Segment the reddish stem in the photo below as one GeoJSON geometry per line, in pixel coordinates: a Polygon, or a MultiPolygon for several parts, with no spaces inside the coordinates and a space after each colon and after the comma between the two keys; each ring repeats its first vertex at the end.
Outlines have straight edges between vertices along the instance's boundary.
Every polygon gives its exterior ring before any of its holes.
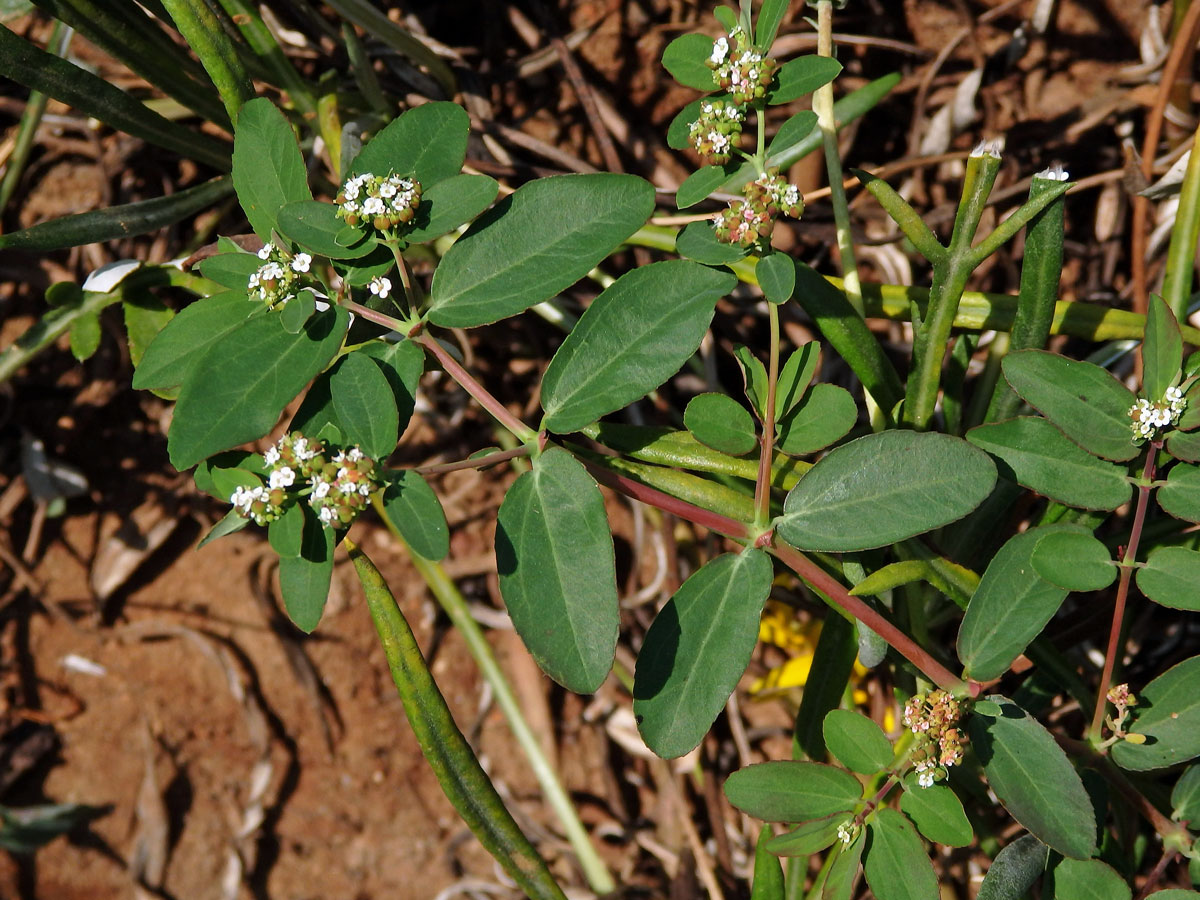
{"type": "Polygon", "coordinates": [[[518,419],[481,385],[433,338],[426,336],[411,338],[437,359],[442,368],[487,411],[502,425],[522,442],[528,442],[536,437],[536,432],[518,419]]]}
{"type": "Polygon", "coordinates": [[[1145,521],[1151,487],[1155,475],[1157,454],[1162,445],[1160,440],[1151,442],[1148,449],[1141,482],[1138,486],[1138,498],[1131,529],[1129,542],[1121,562],[1118,588],[1103,669],[1090,731],[1092,742],[1101,740],[1103,723],[1108,701],[1107,696],[1120,650],[1120,640],[1131,579],[1145,521]]]}
{"type": "Polygon", "coordinates": [[[466,469],[480,469],[492,466],[511,459],[530,455],[532,451],[529,446],[523,445],[507,450],[499,451],[480,457],[474,457],[453,462],[416,467],[416,471],[423,474],[435,474],[466,469]]]}

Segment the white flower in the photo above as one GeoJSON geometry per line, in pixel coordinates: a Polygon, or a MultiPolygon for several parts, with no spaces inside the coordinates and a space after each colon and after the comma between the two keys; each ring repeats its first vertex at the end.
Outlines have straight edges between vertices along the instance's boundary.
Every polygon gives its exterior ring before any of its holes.
{"type": "Polygon", "coordinates": [[[379,196],[385,198],[390,198],[395,196],[397,192],[397,187],[390,180],[381,184],[378,191],[379,196]]]}
{"type": "Polygon", "coordinates": [[[301,252],[295,255],[291,262],[291,267],[294,272],[301,273],[307,273],[310,268],[312,258],[309,254],[301,252]]]}
{"type": "Polygon", "coordinates": [[[729,44],[726,37],[720,37],[714,43],[714,47],[709,61],[715,65],[719,65],[726,59],[729,49],[729,44]]]}
{"type": "Polygon", "coordinates": [[[291,486],[295,482],[296,474],[294,470],[286,466],[271,471],[269,478],[269,485],[271,489],[284,488],[291,486]]]}
{"type": "Polygon", "coordinates": [[[362,210],[364,214],[369,216],[380,215],[384,213],[386,209],[382,199],[378,197],[368,197],[362,205],[362,210]]]}
{"type": "Polygon", "coordinates": [[[275,249],[273,243],[268,242],[258,251],[257,256],[262,260],[267,260],[275,249]]]}
{"type": "Polygon", "coordinates": [[[371,293],[383,299],[387,298],[391,290],[392,285],[388,278],[381,276],[377,276],[370,281],[369,288],[371,293]]]}
{"type": "Polygon", "coordinates": [[[311,500],[317,500],[323,499],[328,495],[331,488],[330,482],[314,477],[311,481],[312,487],[311,500]]]}
{"type": "Polygon", "coordinates": [[[356,446],[352,446],[345,454],[345,459],[351,461],[357,462],[363,459],[364,455],[361,449],[356,446]]]}
{"type": "Polygon", "coordinates": [[[277,464],[281,456],[280,449],[277,445],[269,448],[264,452],[264,461],[267,466],[273,466],[277,464]]]}
{"type": "Polygon", "coordinates": [[[293,451],[297,459],[304,461],[311,459],[317,455],[316,450],[309,447],[307,439],[303,437],[296,437],[293,443],[293,451]]]}
{"type": "Polygon", "coordinates": [[[265,280],[278,279],[284,277],[284,269],[276,262],[268,262],[257,271],[261,280],[265,280]]]}
{"type": "Polygon", "coordinates": [[[337,514],[333,506],[323,506],[317,513],[322,524],[328,526],[333,524],[337,516],[337,514]]]}
{"type": "Polygon", "coordinates": [[[921,788],[929,788],[935,783],[934,772],[922,772],[918,778],[918,783],[921,788]]]}

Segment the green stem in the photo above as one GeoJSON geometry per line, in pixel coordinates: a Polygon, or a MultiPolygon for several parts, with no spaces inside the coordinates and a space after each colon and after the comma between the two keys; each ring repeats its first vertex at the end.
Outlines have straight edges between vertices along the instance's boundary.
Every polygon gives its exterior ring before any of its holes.
{"type": "MultiPolygon", "coordinates": [[[[1197,242],[1200,231],[1200,154],[1193,149],[1182,184],[1175,225],[1172,231],[1167,254],[1167,261],[1163,284],[1163,297],[1179,322],[1186,320],[1192,284],[1197,242]]],[[[1195,134],[1193,148],[1200,144],[1200,127],[1195,134]]]]}
{"type": "Polygon", "coordinates": [[[316,116],[317,104],[314,95],[263,21],[255,5],[244,0],[219,0],[222,6],[239,29],[251,51],[260,59],[267,70],[287,93],[292,104],[307,120],[316,116]]]}
{"type": "MultiPolygon", "coordinates": [[[[861,317],[864,312],[856,260],[854,251],[847,200],[843,186],[844,180],[837,139],[837,125],[832,83],[826,83],[813,93],[813,108],[816,113],[824,147],[826,166],[836,227],[836,235],[847,299],[861,317]]],[[[833,12],[833,0],[817,0],[818,22],[818,55],[833,58],[832,24],[833,12]]]]}
{"type": "Polygon", "coordinates": [[[445,92],[447,97],[452,97],[456,92],[455,78],[449,66],[431,50],[401,27],[391,20],[378,8],[366,0],[329,0],[328,4],[343,18],[362,28],[373,37],[385,43],[417,64],[424,66],[445,92]]]}
{"type": "Polygon", "coordinates": [[[774,457],[774,444],[776,421],[775,409],[779,362],[779,349],[780,333],[777,305],[766,300],[769,324],[769,354],[767,396],[764,413],[759,465],[755,490],[755,528],[762,530],[766,529],[771,518],[772,461],[774,457]]]}
{"type": "MultiPolygon", "coordinates": [[[[0,213],[4,210],[19,182],[34,143],[37,130],[49,99],[45,93],[36,90],[30,92],[14,141],[13,149],[7,160],[3,181],[0,185],[0,213]]],[[[60,21],[56,21],[48,41],[47,52],[59,57],[64,56],[74,33],[72,29],[60,21]]]]}
{"type": "MultiPolygon", "coordinates": [[[[526,755],[546,801],[559,820],[592,890],[600,895],[615,890],[615,883],[591,842],[575,808],[523,713],[519,703],[482,630],[470,613],[465,599],[439,563],[425,559],[413,552],[389,518],[379,508],[381,501],[378,493],[373,501],[394,538],[408,551],[409,558],[465,642],[481,673],[492,689],[495,700],[505,717],[518,744],[526,755]]],[[[493,456],[512,455],[502,452],[493,456]]]]}
{"type": "Polygon", "coordinates": [[[544,861],[518,827],[456,723],[432,675],[409,626],[381,574],[361,550],[349,539],[343,540],[363,587],[369,609],[408,719],[422,751],[448,799],[479,840],[528,896],[537,900],[566,900],[544,861]]]}
{"type": "Polygon", "coordinates": [[[238,112],[243,104],[255,96],[254,89],[233,44],[213,10],[202,0],[161,0],[184,39],[197,55],[219,93],[231,121],[236,125],[238,112]]]}

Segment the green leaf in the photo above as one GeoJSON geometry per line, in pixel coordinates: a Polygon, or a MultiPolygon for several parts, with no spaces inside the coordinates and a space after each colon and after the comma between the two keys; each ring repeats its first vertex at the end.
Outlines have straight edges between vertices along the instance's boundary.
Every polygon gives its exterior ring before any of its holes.
{"type": "Polygon", "coordinates": [[[758,637],[759,620],[772,584],[773,570],[771,559],[764,551],[749,549],[741,553],[719,555],[690,576],[658,614],[646,635],[638,657],[633,689],[633,707],[639,730],[648,747],[662,758],[680,757],[696,747],[724,707],[748,664],[758,637]]]}
{"type": "Polygon", "coordinates": [[[239,251],[219,253],[202,260],[197,266],[202,276],[233,291],[240,292],[245,300],[249,278],[263,265],[263,261],[256,254],[239,251]]]}
{"type": "Polygon", "coordinates": [[[312,253],[332,259],[358,259],[372,252],[378,245],[375,237],[360,231],[364,238],[350,247],[341,244],[335,239],[346,227],[346,223],[336,215],[337,207],[333,204],[308,199],[286,204],[278,212],[275,226],[280,234],[312,253]]]}
{"type": "Polygon", "coordinates": [[[284,510],[282,516],[268,525],[268,539],[273,550],[282,558],[300,557],[302,550],[306,519],[306,503],[294,503],[284,510]]]}
{"type": "Polygon", "coordinates": [[[311,317],[315,314],[316,304],[315,296],[311,290],[302,290],[284,305],[280,312],[280,321],[285,330],[290,334],[299,334],[311,317]]]}
{"type": "Polygon", "coordinates": [[[1123,768],[1133,771],[1149,771],[1187,761],[1200,754],[1200,655],[1177,664],[1138,691],[1139,704],[1134,711],[1134,720],[1130,730],[1146,736],[1147,741],[1139,746],[1122,740],[1110,749],[1112,760],[1123,768]]]}
{"type": "Polygon", "coordinates": [[[48,251],[145,234],[179,222],[217,204],[233,191],[233,184],[228,177],[223,176],[170,195],[58,218],[0,236],[0,249],[16,249],[30,251],[48,251]]]}
{"type": "Polygon", "coordinates": [[[859,865],[867,840],[867,832],[863,829],[849,846],[838,843],[831,852],[835,854],[822,894],[822,900],[851,900],[856,889],[859,865]]]}
{"type": "Polygon", "coordinates": [[[787,11],[789,5],[788,0],[763,0],[757,19],[754,45],[765,53],[769,49],[777,34],[780,25],[787,11]]]}
{"type": "Polygon", "coordinates": [[[816,763],[792,761],[772,761],[753,765],[734,772],[725,782],[724,791],[727,798],[736,808],[763,821],[800,822],[852,810],[862,798],[862,786],[854,776],[839,768],[816,763]]]}
{"type": "Polygon", "coordinates": [[[1184,432],[1176,430],[1171,432],[1167,438],[1166,449],[1170,455],[1180,460],[1195,463],[1200,462],[1200,431],[1184,432]]]}
{"type": "Polygon", "coordinates": [[[255,233],[265,242],[271,241],[278,212],[289,203],[311,199],[304,162],[291,127],[283,115],[269,99],[260,97],[245,103],[238,114],[233,157],[233,183],[242,207],[255,233]]]}
{"type": "Polygon", "coordinates": [[[858,416],[858,407],[852,395],[840,386],[824,383],[819,383],[812,386],[800,404],[779,420],[777,450],[790,455],[801,456],[811,454],[831,445],[848,433],[853,428],[858,416]]]}
{"type": "Polygon", "coordinates": [[[706,199],[723,185],[737,167],[735,163],[723,165],[711,165],[702,167],[687,177],[677,190],[676,204],[679,209],[686,209],[706,199]]]}
{"type": "Polygon", "coordinates": [[[213,343],[189,372],[182,386],[168,438],[168,449],[173,466],[182,471],[209,455],[264,436],[274,425],[283,409],[332,358],[339,348],[348,325],[345,309],[338,307],[309,321],[301,335],[289,335],[275,315],[251,318],[213,343]]]}
{"type": "Polygon", "coordinates": [[[1045,728],[1007,698],[994,695],[987,698],[1001,705],[1000,715],[990,716],[975,712],[968,721],[971,741],[993,791],[1014,819],[1045,843],[1065,856],[1086,860],[1094,854],[1096,829],[1093,807],[1080,778],[1063,751],[1045,728]]]}
{"type": "Polygon", "coordinates": [[[1200,765],[1193,764],[1185,770],[1173,788],[1171,794],[1172,819],[1187,823],[1194,830],[1200,830],[1200,794],[1200,765]]]}
{"type": "Polygon", "coordinates": [[[782,65],[776,74],[775,85],[768,93],[768,104],[779,105],[793,101],[832,81],[842,71],[842,65],[832,58],[815,55],[807,55],[792,59],[782,65]]]}
{"type": "Polygon", "coordinates": [[[1174,517],[1193,522],[1200,522],[1200,468],[1180,463],[1172,467],[1168,475],[1166,483],[1155,492],[1155,496],[1162,509],[1174,517]]]}
{"type": "Polygon", "coordinates": [[[972,428],[967,435],[967,440],[986,451],[996,459],[1001,476],[1066,505],[1087,509],[1112,510],[1129,501],[1132,488],[1124,467],[1097,458],[1067,438],[1047,419],[1026,416],[972,428]]]}
{"type": "Polygon", "coordinates": [[[244,529],[250,524],[250,520],[242,516],[235,510],[231,510],[213,526],[201,541],[196,545],[197,551],[213,541],[244,529]]]}
{"type": "Polygon", "coordinates": [[[353,287],[366,287],[374,277],[387,275],[396,265],[394,256],[390,248],[377,244],[371,252],[356,260],[332,260],[335,270],[341,275],[346,286],[353,287]]]}
{"type": "Polygon", "coordinates": [[[1073,532],[1053,532],[1045,535],[1035,544],[1031,559],[1034,569],[1042,578],[1059,587],[1071,591],[1097,591],[1109,586],[1117,578],[1118,570],[1107,547],[1090,534],[1073,532]]]}
{"type": "Polygon", "coordinates": [[[789,151],[798,145],[812,134],[817,124],[817,115],[810,110],[802,110],[792,116],[781,125],[769,144],[767,148],[768,159],[789,151]]]}
{"type": "Polygon", "coordinates": [[[175,312],[153,295],[147,292],[126,293],[123,305],[124,318],[131,362],[136,369],[142,362],[147,348],[162,330],[175,316],[175,312]]]}
{"type": "Polygon", "coordinates": [[[235,467],[212,467],[209,473],[214,495],[225,502],[230,502],[231,495],[240,487],[252,488],[262,485],[263,479],[245,468],[235,467]]]}
{"type": "Polygon", "coordinates": [[[930,841],[952,847],[964,847],[969,845],[974,837],[972,829],[961,802],[954,790],[943,784],[935,784],[921,788],[912,777],[904,782],[905,789],[900,801],[900,808],[914,823],[922,835],[930,841]]]}
{"type": "Polygon", "coordinates": [[[492,204],[499,192],[499,184],[489,176],[457,174],[438,182],[423,192],[412,227],[404,233],[403,239],[410,243],[420,243],[430,241],[456,230],[463,224],[472,221],[492,204]]]}
{"type": "Polygon", "coordinates": [[[681,256],[706,265],[724,265],[736,262],[744,258],[750,250],[740,245],[720,242],[715,235],[711,222],[707,221],[690,222],[679,233],[676,239],[676,252],[681,256]]]}
{"type": "Polygon", "coordinates": [[[838,829],[849,820],[845,811],[800,824],[793,830],[776,837],[767,844],[767,848],[771,853],[781,856],[807,856],[825,849],[832,845],[838,838],[838,829]]]}
{"type": "Polygon", "coordinates": [[[836,448],[814,465],[788,495],[777,528],[780,537],[799,549],[837,551],[859,550],[882,546],[937,528],[965,516],[987,497],[995,482],[995,468],[988,456],[960,439],[941,434],[889,431],[863,437],[836,448]]]}
{"type": "Polygon", "coordinates": [[[349,441],[359,446],[367,456],[382,461],[395,449],[398,438],[398,413],[392,388],[379,365],[373,359],[352,351],[340,359],[332,371],[330,379],[330,391],[338,422],[349,441]]]}
{"type": "Polygon", "coordinates": [[[958,655],[970,677],[980,681],[988,681],[1000,677],[1046,625],[1065,599],[1067,591],[1041,577],[1032,564],[1032,556],[1039,541],[1046,535],[1080,530],[1075,526],[1053,525],[1028,530],[1009,539],[992,559],[968,604],[957,639],[958,655]]]}
{"type": "Polygon", "coordinates": [[[479,218],[445,255],[433,278],[429,318],[443,327],[472,327],[512,316],[562,291],[589,271],[647,220],[655,205],[652,185],[637,176],[601,173],[554,176],[527,183],[479,218]]]}
{"type": "Polygon", "coordinates": [[[753,417],[742,405],[726,395],[715,393],[703,393],[690,400],[684,412],[684,424],[698,441],[716,450],[733,455],[743,455],[752,451],[759,445],[753,417]]]}
{"type": "Polygon", "coordinates": [[[619,613],[613,545],[601,493],[582,465],[565,450],[553,446],[538,456],[532,470],[521,475],[511,486],[501,506],[497,519],[496,550],[500,589],[516,630],[543,671],[563,686],[578,693],[591,693],[599,687],[612,667],[619,622],[619,613]]]}
{"type": "Polygon", "coordinates": [[[717,87],[713,70],[706,64],[713,51],[714,40],[706,35],[695,33],[689,33],[677,37],[668,44],[663,53],[662,64],[680,85],[702,91],[712,91],[717,87]]]}
{"type": "Polygon", "coordinates": [[[1137,586],[1146,597],[1163,606],[1176,609],[1200,611],[1200,552],[1183,547],[1168,546],[1155,549],[1150,553],[1144,566],[1139,568],[1136,573],[1137,586]]]}
{"type": "Polygon", "coordinates": [[[870,775],[876,774],[889,766],[893,758],[892,744],[876,722],[854,711],[837,709],[830,712],[825,718],[822,729],[827,748],[837,761],[852,771],[870,775]]]}
{"type": "Polygon", "coordinates": [[[553,357],[542,380],[542,404],[545,411],[544,427],[559,434],[570,433],[640,398],[666,381],[695,353],[711,321],[716,301],[736,286],[734,275],[677,259],[643,266],[621,276],[593,301],[553,357]]]}
{"type": "MultiPolygon", "coordinates": [[[[224,502],[228,502],[233,487],[223,491],[218,489],[215,483],[215,478],[218,470],[237,469],[252,476],[265,476],[263,457],[243,450],[235,450],[214,455],[198,465],[193,474],[193,479],[198,490],[224,502]]],[[[238,484],[253,486],[262,482],[262,477],[258,477],[252,481],[239,481],[234,487],[238,484]]]]}
{"type": "Polygon", "coordinates": [[[467,112],[454,103],[439,101],[424,104],[410,109],[395,119],[368,142],[352,163],[345,177],[368,173],[384,176],[390,173],[415,177],[420,183],[424,192],[443,180],[459,174],[465,160],[470,121],[467,112]]]}
{"type": "Polygon", "coordinates": [[[864,853],[864,877],[878,900],[936,900],[939,896],[937,877],[920,838],[907,818],[891,808],[882,808],[869,823],[868,840],[864,853]]]}
{"type": "Polygon", "coordinates": [[[294,624],[306,633],[311,633],[320,621],[331,584],[333,565],[334,533],[331,529],[321,527],[316,519],[306,516],[301,554],[295,557],[281,557],[279,565],[280,588],[286,612],[294,624]]]}
{"type": "Polygon", "coordinates": [[[425,354],[420,346],[406,339],[395,343],[374,341],[357,348],[357,353],[371,357],[381,368],[392,390],[394,402],[398,410],[398,432],[402,435],[410,420],[415,407],[415,400],[420,379],[424,371],[425,354]]]}
{"type": "Polygon", "coordinates": [[[779,861],[770,852],[767,847],[773,836],[772,826],[765,824],[760,831],[755,850],[754,868],[750,900],[785,900],[785,885],[783,871],[779,861]]]}
{"type": "Polygon", "coordinates": [[[725,5],[717,5],[713,11],[713,15],[723,27],[727,33],[732,32],[738,25],[738,17],[734,10],[725,5]]]}
{"type": "Polygon", "coordinates": [[[1001,849],[989,868],[981,884],[976,900],[1021,900],[1043,872],[1049,860],[1051,849],[1031,834],[1026,834],[1001,849]]]}
{"type": "Polygon", "coordinates": [[[69,330],[69,342],[72,355],[80,362],[86,361],[98,350],[101,337],[101,329],[98,313],[84,313],[75,319],[69,330]]]}
{"type": "Polygon", "coordinates": [[[673,149],[680,150],[687,149],[690,145],[689,140],[691,123],[697,120],[703,103],[728,100],[728,95],[724,93],[718,93],[694,101],[688,104],[677,113],[669,124],[667,132],[667,145],[673,149]]]}
{"type": "Polygon", "coordinates": [[[1161,400],[1168,388],[1175,384],[1180,375],[1183,356],[1182,338],[1175,316],[1166,302],[1159,295],[1152,295],[1148,306],[1142,351],[1143,363],[1143,390],[1146,397],[1153,402],[1161,400]]]}
{"type": "Polygon", "coordinates": [[[801,345],[789,355],[779,373],[776,392],[776,420],[786,417],[804,397],[808,387],[816,373],[819,360],[820,344],[816,341],[810,341],[801,345]]]}
{"type": "Polygon", "coordinates": [[[8,28],[0,26],[0,75],[64,103],[83,115],[98,119],[116,129],[189,158],[204,162],[225,171],[229,163],[228,145],[218,139],[175,123],[152,111],[140,100],[126,93],[98,76],[19,37],[8,28]]]}
{"type": "Polygon", "coordinates": [[[13,854],[31,854],[55,838],[79,828],[111,811],[111,806],[100,807],[69,803],[65,804],[43,804],[17,808],[0,805],[0,847],[13,854]]]}
{"type": "Polygon", "coordinates": [[[791,298],[795,288],[796,272],[794,262],[786,253],[772,252],[761,258],[755,269],[755,275],[767,300],[778,305],[786,302],[791,298]]]}
{"type": "Polygon", "coordinates": [[[805,686],[794,728],[794,740],[806,756],[818,763],[828,757],[822,728],[826,714],[838,707],[849,682],[857,657],[857,643],[855,626],[841,615],[831,615],[826,617],[818,639],[811,666],[812,670],[821,673],[821,678],[810,680],[805,686]]]}
{"type": "Polygon", "coordinates": [[[1167,889],[1154,892],[1147,896],[1147,900],[1175,900],[1200,900],[1200,892],[1190,890],[1178,889],[1167,889]]]}
{"type": "Polygon", "coordinates": [[[1005,377],[1014,390],[1049,419],[1066,435],[1089,452],[1110,460],[1125,461],[1136,457],[1140,451],[1131,438],[1129,412],[1137,397],[1108,372],[1090,362],[1073,360],[1041,350],[1023,350],[1005,356],[1002,366],[1005,377]]]}
{"type": "Polygon", "coordinates": [[[1073,859],[1067,858],[1060,861],[1053,871],[1054,900],[1130,900],[1133,891],[1112,867],[1097,859],[1073,859]]]}
{"type": "Polygon", "coordinates": [[[734,353],[742,373],[746,395],[756,415],[761,419],[765,418],[765,411],[768,394],[768,379],[766,369],[762,363],[746,345],[737,344],[734,348],[734,353]]]}
{"type": "Polygon", "coordinates": [[[337,432],[336,444],[346,443],[333,404],[331,390],[331,370],[327,370],[316,377],[306,393],[304,399],[286,429],[290,432],[298,432],[310,439],[318,439],[321,434],[331,429],[337,432]]]}
{"type": "Polygon", "coordinates": [[[436,494],[419,473],[411,469],[385,473],[387,485],[383,498],[384,511],[388,519],[401,534],[412,550],[423,558],[435,561],[441,561],[449,553],[449,532],[443,509],[436,494]]]}

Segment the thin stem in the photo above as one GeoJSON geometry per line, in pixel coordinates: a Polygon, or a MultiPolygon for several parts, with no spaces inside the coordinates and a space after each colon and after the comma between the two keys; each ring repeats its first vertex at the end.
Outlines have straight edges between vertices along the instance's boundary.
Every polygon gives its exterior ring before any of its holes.
{"type": "Polygon", "coordinates": [[[411,323],[407,322],[361,304],[345,297],[338,301],[339,305],[367,320],[403,334],[407,331],[411,323]]]}
{"type": "MultiPolygon", "coordinates": [[[[843,184],[844,177],[837,142],[837,123],[835,115],[832,84],[826,84],[816,90],[813,96],[813,107],[818,117],[818,125],[822,136],[836,228],[836,235],[842,268],[846,296],[859,315],[863,315],[863,305],[849,217],[848,205],[843,184]]],[[[818,16],[818,55],[833,58],[832,22],[832,0],[820,0],[817,4],[818,16]]]]}
{"type": "Polygon", "coordinates": [[[770,332],[767,399],[764,413],[759,465],[755,490],[755,527],[765,530],[771,518],[771,502],[772,466],[776,421],[775,409],[779,363],[779,344],[780,338],[779,319],[777,305],[766,300],[770,332]]]}
{"type": "Polygon", "coordinates": [[[454,462],[417,467],[415,471],[424,474],[436,474],[467,469],[480,469],[489,467],[511,459],[528,456],[532,454],[532,448],[526,445],[521,445],[508,450],[503,450],[480,457],[474,457],[454,462]]]}
{"type": "Polygon", "coordinates": [[[462,367],[435,339],[422,335],[412,339],[436,358],[444,370],[502,425],[523,443],[529,443],[537,437],[537,433],[520,421],[462,367]]]}
{"type": "Polygon", "coordinates": [[[1094,744],[1100,742],[1105,714],[1108,702],[1107,696],[1120,650],[1120,642],[1129,587],[1140,542],[1156,468],[1156,457],[1162,445],[1162,440],[1151,441],[1148,448],[1141,481],[1138,485],[1138,497],[1131,529],[1129,542],[1121,562],[1119,584],[1115,602],[1104,666],[1096,699],[1096,704],[1089,735],[1094,744]]]}
{"type": "Polygon", "coordinates": [[[416,314],[418,307],[417,299],[414,293],[412,281],[402,253],[401,241],[393,236],[389,232],[384,243],[389,247],[395,259],[400,280],[404,289],[410,312],[416,314]]]}
{"type": "Polygon", "coordinates": [[[591,889],[600,895],[615,890],[613,879],[597,853],[568,795],[523,713],[509,681],[498,663],[482,630],[470,613],[465,599],[439,563],[428,560],[413,552],[381,507],[382,503],[378,494],[372,499],[377,511],[395,538],[408,552],[409,558],[465,642],[481,673],[492,689],[497,705],[502,711],[517,742],[527,757],[547,803],[554,812],[575,852],[591,889]]]}

